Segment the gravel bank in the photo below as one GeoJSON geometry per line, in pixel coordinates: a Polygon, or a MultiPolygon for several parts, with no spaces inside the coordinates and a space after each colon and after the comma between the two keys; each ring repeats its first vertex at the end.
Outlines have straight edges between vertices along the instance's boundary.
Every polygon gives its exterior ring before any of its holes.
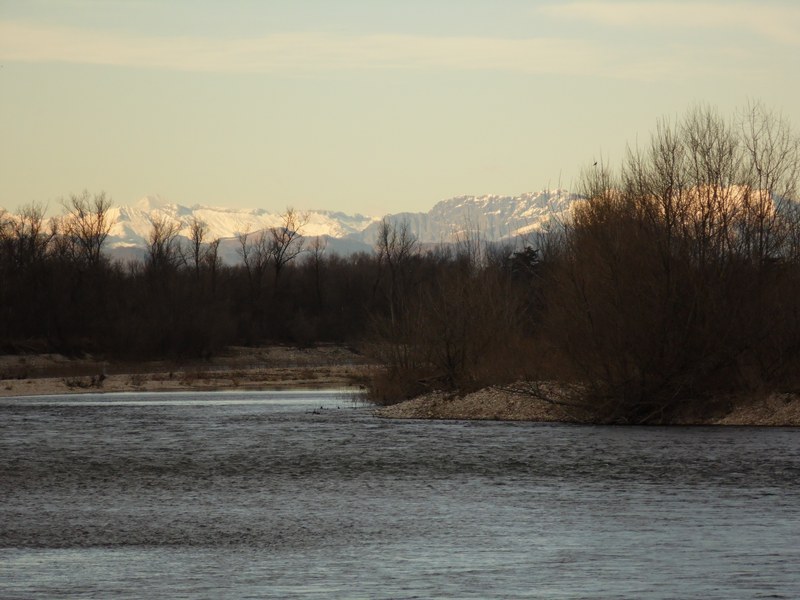
{"type": "MultiPolygon", "coordinates": [[[[379,417],[401,419],[488,420],[520,420],[546,422],[586,422],[587,420],[574,412],[531,396],[494,388],[487,388],[462,396],[436,392],[397,404],[378,409],[376,413],[379,417]]],[[[765,396],[749,395],[729,399],[730,409],[723,415],[704,419],[690,418],[681,421],[680,425],[715,425],[800,427],[800,394],[772,394],[765,396]]]]}

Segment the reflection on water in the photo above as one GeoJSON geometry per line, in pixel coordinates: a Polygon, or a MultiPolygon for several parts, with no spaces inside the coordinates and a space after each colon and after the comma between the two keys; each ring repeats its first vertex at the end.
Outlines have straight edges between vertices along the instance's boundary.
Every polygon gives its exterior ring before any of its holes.
{"type": "Polygon", "coordinates": [[[0,405],[0,596],[7,598],[210,598],[465,597],[544,598],[800,598],[800,430],[747,428],[613,428],[489,422],[403,422],[378,420],[345,393],[252,392],[248,393],[160,394],[6,399],[0,405]]]}

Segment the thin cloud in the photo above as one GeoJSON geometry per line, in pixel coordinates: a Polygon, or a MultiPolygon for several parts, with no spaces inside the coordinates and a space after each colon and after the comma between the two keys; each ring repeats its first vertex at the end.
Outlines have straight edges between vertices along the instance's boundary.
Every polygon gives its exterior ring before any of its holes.
{"type": "Polygon", "coordinates": [[[207,72],[280,72],[297,73],[308,71],[381,69],[425,70],[430,69],[506,71],[533,74],[587,74],[629,78],[648,78],[648,66],[625,65],[624,69],[617,68],[619,57],[611,50],[586,41],[555,38],[509,39],[478,37],[445,37],[383,34],[354,36],[314,33],[274,34],[252,39],[233,39],[198,37],[147,37],[76,28],[46,26],[20,22],[0,21],[0,58],[7,61],[32,62],[59,62],[207,72]]]}
{"type": "Polygon", "coordinates": [[[738,30],[781,44],[791,46],[800,46],[800,7],[765,3],[717,2],[592,2],[582,1],[553,4],[540,7],[538,11],[547,15],[568,19],[589,21],[608,26],[643,28],[662,28],[702,29],[712,31],[738,30]]]}

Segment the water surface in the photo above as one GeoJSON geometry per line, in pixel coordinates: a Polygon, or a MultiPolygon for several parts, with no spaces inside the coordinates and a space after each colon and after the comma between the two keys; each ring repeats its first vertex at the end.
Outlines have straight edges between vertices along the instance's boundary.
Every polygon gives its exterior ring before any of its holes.
{"type": "Polygon", "coordinates": [[[616,428],[524,423],[381,421],[342,392],[216,392],[197,394],[119,394],[3,399],[0,411],[0,598],[798,598],[800,589],[800,429],[735,428],[616,428]]]}

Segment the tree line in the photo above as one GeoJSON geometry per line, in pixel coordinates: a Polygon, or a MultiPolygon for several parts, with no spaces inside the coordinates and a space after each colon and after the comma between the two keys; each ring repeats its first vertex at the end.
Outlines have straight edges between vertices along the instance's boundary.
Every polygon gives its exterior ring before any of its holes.
{"type": "Polygon", "coordinates": [[[379,351],[389,368],[375,387],[384,401],[416,394],[429,388],[466,390],[490,384],[511,385],[553,402],[564,403],[597,421],[621,423],[668,423],[683,415],[712,411],[729,393],[800,391],[800,206],[797,195],[800,172],[800,140],[782,117],[755,103],[728,121],[711,108],[699,106],[677,121],[661,120],[646,146],[629,148],[623,164],[617,170],[601,161],[584,170],[572,216],[529,239],[524,249],[499,248],[480,243],[479,238],[464,239],[441,258],[430,277],[417,270],[408,252],[395,251],[396,293],[390,296],[391,311],[378,322],[379,351]],[[566,383],[574,394],[548,394],[538,382],[566,383]]]}
{"type": "Polygon", "coordinates": [[[281,227],[239,235],[240,264],[224,265],[218,255],[219,240],[208,240],[208,227],[198,220],[189,224],[189,239],[180,237],[178,224],[161,218],[153,219],[144,259],[124,262],[110,260],[101,250],[111,226],[107,216],[111,203],[107,195],[85,193],[68,197],[60,218],[47,219],[42,205],[25,206],[14,215],[0,211],[0,352],[58,352],[70,356],[93,353],[124,359],[209,357],[227,345],[252,345],[270,342],[309,344],[317,342],[344,343],[360,339],[373,306],[380,303],[377,260],[364,254],[346,258],[327,253],[321,241],[304,248],[302,215],[288,209],[281,227]]]}
{"type": "Polygon", "coordinates": [[[123,358],[208,357],[227,345],[343,343],[356,345],[387,365],[369,386],[376,401],[391,403],[433,389],[468,390],[487,385],[554,380],[581,387],[579,406],[607,422],[662,422],[687,409],[705,410],[723,393],[745,389],[797,390],[800,385],[800,215],[797,199],[800,143],[785,119],[755,104],[730,121],[704,106],[675,121],[661,120],[645,148],[631,148],[617,170],[601,161],[585,170],[572,216],[512,245],[485,243],[478,231],[467,232],[453,244],[423,250],[406,224],[381,223],[373,252],[344,257],[327,252],[323,242],[303,239],[304,215],[289,209],[280,227],[238,235],[239,264],[223,265],[202,221],[191,222],[189,239],[179,238],[176,224],[154,219],[145,259],[126,263],[110,262],[101,250],[109,230],[107,196],[83,194],[66,199],[64,218],[47,221],[40,206],[27,206],[14,215],[0,214],[0,351],[53,351],[73,355],[88,352],[123,358]]]}

